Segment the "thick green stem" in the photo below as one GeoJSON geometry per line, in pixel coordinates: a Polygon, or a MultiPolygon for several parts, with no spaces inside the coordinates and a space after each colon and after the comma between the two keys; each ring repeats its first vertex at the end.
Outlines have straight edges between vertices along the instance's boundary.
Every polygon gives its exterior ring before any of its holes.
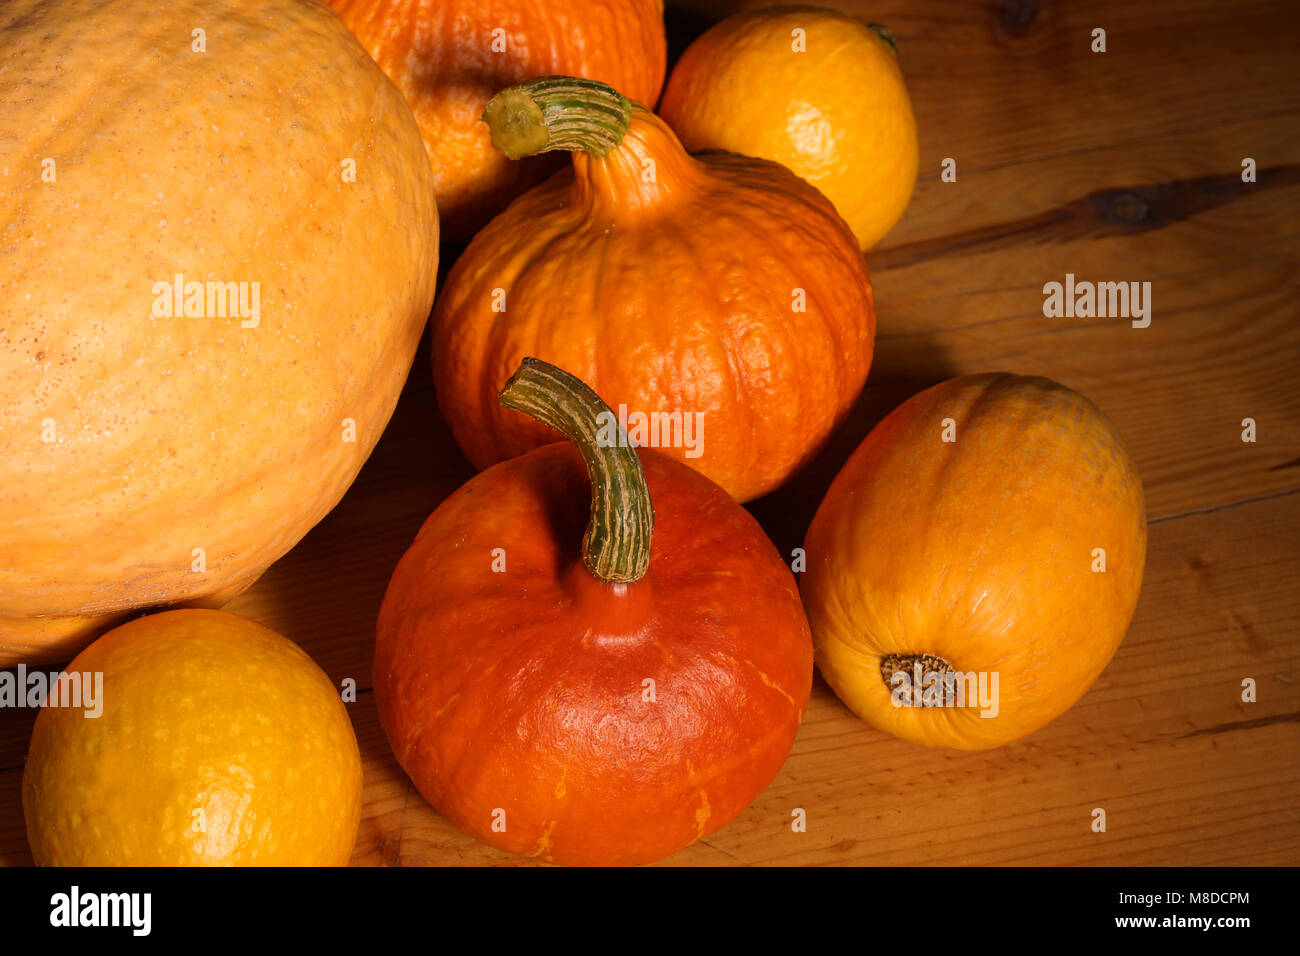
{"type": "Polygon", "coordinates": [[[489,100],[482,117],[489,127],[493,144],[512,160],[552,150],[583,151],[597,157],[604,157],[621,143],[631,120],[631,102],[611,86],[595,81],[564,76],[549,76],[535,79],[506,88],[489,100]]]}
{"type": "Polygon", "coordinates": [[[649,566],[654,516],[646,478],[638,456],[609,406],[587,385],[569,373],[536,358],[525,358],[500,394],[499,401],[505,407],[518,410],[563,433],[576,444],[586,464],[592,488],[590,516],[581,548],[585,566],[598,578],[609,583],[632,583],[643,577],[649,566]]]}

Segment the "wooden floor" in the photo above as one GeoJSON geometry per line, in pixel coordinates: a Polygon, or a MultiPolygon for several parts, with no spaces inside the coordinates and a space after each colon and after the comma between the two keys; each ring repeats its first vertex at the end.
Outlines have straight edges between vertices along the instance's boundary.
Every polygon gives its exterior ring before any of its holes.
{"type": "MultiPolygon", "coordinates": [[[[813,468],[753,509],[783,552],[797,545],[831,476],[874,423],[914,392],[957,374],[997,370],[1047,375],[1092,397],[1112,419],[1135,457],[1145,483],[1151,527],[1146,580],[1132,629],[1110,666],[1076,708],[1031,737],[991,753],[936,752],[892,739],[857,721],[818,680],[805,726],[781,775],[737,821],[665,862],[672,864],[1300,864],[1300,359],[1300,23],[1290,2],[1064,3],[856,0],[836,5],[886,23],[897,37],[921,132],[922,177],[904,220],[869,257],[879,309],[878,349],[867,387],[850,424],[813,468]],[[1044,319],[1042,287],[1070,272],[1083,280],[1152,282],[1152,325],[1137,330],[1121,319],[1044,319]],[[1094,27],[1107,29],[1107,53],[1089,51],[1094,27]],[[939,182],[943,158],[956,159],[957,182],[939,182]],[[807,833],[791,832],[792,809],[807,811],[807,833]],[[1245,157],[1258,163],[1257,183],[1240,180],[1245,157]],[[1240,701],[1246,677],[1257,682],[1257,703],[1240,701]],[[1090,830],[1096,807],[1107,810],[1107,832],[1090,830]],[[1257,422],[1258,441],[1241,441],[1244,418],[1257,422]]],[[[343,504],[231,608],[298,640],[337,682],[349,676],[368,689],[374,621],[388,576],[425,516],[470,474],[436,412],[427,358],[421,354],[391,427],[343,504]]],[[[479,845],[432,811],[395,765],[367,689],[350,707],[366,766],[365,816],[353,858],[355,864],[517,864],[530,862],[479,845]]],[[[19,780],[33,715],[0,711],[0,862],[28,864],[19,780]]],[[[676,46],[704,25],[674,10],[676,46]]],[[[745,6],[724,0],[695,9],[745,6]]]]}

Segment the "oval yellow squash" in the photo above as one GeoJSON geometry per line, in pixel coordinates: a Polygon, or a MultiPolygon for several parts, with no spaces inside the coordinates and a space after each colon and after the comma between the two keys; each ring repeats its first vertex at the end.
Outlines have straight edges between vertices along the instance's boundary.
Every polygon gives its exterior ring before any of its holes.
{"type": "Polygon", "coordinates": [[[836,476],[805,538],[809,566],[802,587],[821,674],[851,710],[881,730],[924,745],[969,749],[996,747],[1034,731],[1066,711],[1081,697],[1109,662],[1128,628],[1141,585],[1147,543],[1143,491],[1136,470],[1112,426],[1092,401],[1045,378],[994,374],[961,377],[940,384],[909,399],[875,427],[836,476]]]}

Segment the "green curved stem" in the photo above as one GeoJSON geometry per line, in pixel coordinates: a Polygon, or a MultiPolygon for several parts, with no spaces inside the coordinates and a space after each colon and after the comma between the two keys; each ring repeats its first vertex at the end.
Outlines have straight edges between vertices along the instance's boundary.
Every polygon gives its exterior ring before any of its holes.
{"type": "Polygon", "coordinates": [[[536,358],[525,358],[499,395],[499,402],[505,407],[521,411],[564,434],[576,444],[586,464],[592,488],[590,516],[582,544],[583,564],[598,578],[609,583],[632,583],[643,577],[649,567],[654,517],[648,486],[639,457],[609,406],[587,385],[569,373],[536,358]],[[609,442],[610,425],[614,425],[616,440],[609,442]]]}

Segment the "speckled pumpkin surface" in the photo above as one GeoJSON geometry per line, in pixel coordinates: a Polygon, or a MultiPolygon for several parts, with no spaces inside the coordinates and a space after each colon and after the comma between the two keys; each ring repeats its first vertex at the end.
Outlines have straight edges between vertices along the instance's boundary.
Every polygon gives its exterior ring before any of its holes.
{"type": "Polygon", "coordinates": [[[336,689],[317,665],[290,640],[245,618],[221,611],[181,610],[146,616],[111,631],[78,656],[67,670],[74,674],[103,674],[93,717],[85,707],[46,706],[36,721],[23,782],[23,802],[29,841],[37,864],[58,866],[343,865],[348,861],[360,821],[362,785],[360,755],[349,717],[336,689]]]}
{"type": "Polygon", "coordinates": [[[7,120],[0,141],[0,662],[66,660],[107,624],[134,608],[190,601],[219,602],[237,593],[301,538],[340,499],[378,438],[405,380],[434,292],[438,234],[431,173],[414,119],[398,92],[327,6],[305,0],[182,0],[162,7],[147,0],[14,0],[0,7],[0,110],[7,120]]]}

